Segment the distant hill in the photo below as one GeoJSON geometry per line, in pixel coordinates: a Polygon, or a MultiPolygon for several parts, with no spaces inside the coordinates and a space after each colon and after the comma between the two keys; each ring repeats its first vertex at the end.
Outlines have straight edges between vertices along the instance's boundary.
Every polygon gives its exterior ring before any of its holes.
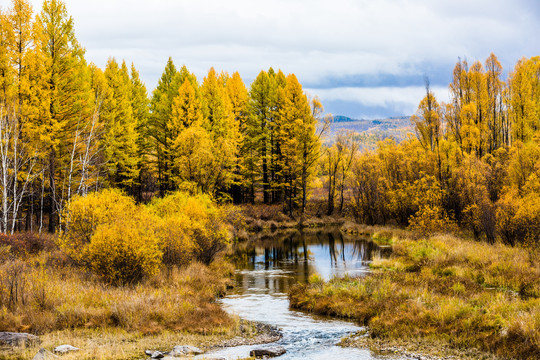
{"type": "Polygon", "coordinates": [[[333,117],[334,122],[351,122],[356,121],[358,120],[349,117],[340,115],[337,115],[333,117]]]}
{"type": "Polygon", "coordinates": [[[408,133],[414,132],[409,116],[395,117],[380,119],[355,119],[340,115],[336,115],[331,125],[326,141],[328,143],[333,143],[338,133],[345,131],[351,131],[355,133],[357,138],[360,142],[362,147],[367,148],[373,148],[378,141],[391,137],[399,142],[406,138],[408,133]]]}

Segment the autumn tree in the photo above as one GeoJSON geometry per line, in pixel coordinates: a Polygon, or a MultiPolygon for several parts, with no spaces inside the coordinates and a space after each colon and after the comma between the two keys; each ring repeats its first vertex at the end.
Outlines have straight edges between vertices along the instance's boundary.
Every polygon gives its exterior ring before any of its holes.
{"type": "Polygon", "coordinates": [[[152,94],[151,105],[151,114],[148,126],[148,133],[154,143],[154,155],[156,159],[158,176],[158,181],[161,197],[168,191],[172,189],[171,181],[169,177],[172,165],[167,152],[175,140],[170,133],[167,125],[172,116],[172,108],[173,100],[178,94],[181,79],[175,66],[170,57],[156,88],[152,94]]]}
{"type": "Polygon", "coordinates": [[[104,73],[110,92],[110,96],[104,104],[102,114],[105,130],[103,145],[108,175],[108,179],[113,187],[119,187],[129,191],[132,191],[137,182],[139,176],[138,157],[138,149],[137,120],[134,116],[132,105],[132,84],[127,66],[124,61],[120,67],[115,59],[111,58],[108,62],[104,73]]]}
{"type": "MultiPolygon", "coordinates": [[[[247,132],[255,148],[254,157],[248,161],[260,163],[260,174],[263,190],[263,202],[266,204],[270,202],[270,186],[269,167],[270,141],[270,134],[269,130],[271,115],[272,98],[274,95],[272,82],[267,72],[261,71],[251,85],[249,93],[250,97],[250,110],[252,115],[247,124],[247,132]]],[[[252,194],[253,199],[255,194],[252,194]]]]}
{"type": "Polygon", "coordinates": [[[130,98],[131,102],[132,113],[135,123],[135,132],[137,137],[136,144],[137,152],[136,156],[137,162],[138,178],[136,182],[136,187],[135,194],[139,202],[143,200],[143,193],[147,190],[152,190],[147,188],[150,180],[152,171],[151,164],[152,145],[149,138],[148,129],[148,125],[150,114],[150,102],[145,84],[141,81],[139,73],[133,63],[130,70],[131,90],[131,94],[130,98]]]}
{"type": "Polygon", "coordinates": [[[239,73],[235,72],[227,81],[225,86],[230,106],[230,115],[238,127],[238,154],[235,165],[233,182],[231,186],[231,195],[235,203],[243,202],[247,200],[254,201],[254,196],[256,172],[256,165],[254,162],[254,153],[255,149],[247,132],[248,121],[250,116],[248,107],[249,103],[249,96],[248,91],[239,73]]]}
{"type": "Polygon", "coordinates": [[[43,128],[43,139],[44,147],[48,148],[49,204],[49,231],[53,232],[57,224],[56,220],[66,201],[66,190],[69,174],[61,169],[70,169],[68,163],[73,159],[71,150],[76,146],[72,136],[82,120],[87,122],[90,117],[90,91],[84,56],[84,51],[76,39],[74,31],[73,20],[68,14],[64,3],[57,0],[46,0],[37,21],[43,32],[42,51],[47,65],[46,72],[48,89],[47,98],[47,110],[40,121],[43,128]]]}

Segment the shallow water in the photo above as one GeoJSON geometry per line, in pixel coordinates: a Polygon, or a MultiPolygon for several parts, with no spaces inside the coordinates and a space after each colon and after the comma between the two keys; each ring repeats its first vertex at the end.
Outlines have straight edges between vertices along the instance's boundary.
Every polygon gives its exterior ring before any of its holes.
{"type": "MultiPolygon", "coordinates": [[[[364,349],[343,348],[336,345],[342,337],[363,329],[354,323],[315,316],[307,313],[290,309],[287,294],[290,287],[298,282],[304,282],[315,273],[326,279],[347,274],[351,276],[361,276],[369,271],[368,265],[374,256],[386,256],[388,250],[379,248],[367,239],[347,237],[335,230],[313,232],[294,232],[266,234],[263,239],[237,245],[232,256],[237,268],[235,276],[236,285],[233,291],[221,301],[227,311],[248,320],[263,322],[276,326],[282,330],[283,338],[276,343],[284,347],[288,352],[278,359],[380,359],[364,349]]],[[[242,346],[219,350],[206,356],[223,356],[229,359],[248,357],[249,351],[256,346],[242,346]]]]}

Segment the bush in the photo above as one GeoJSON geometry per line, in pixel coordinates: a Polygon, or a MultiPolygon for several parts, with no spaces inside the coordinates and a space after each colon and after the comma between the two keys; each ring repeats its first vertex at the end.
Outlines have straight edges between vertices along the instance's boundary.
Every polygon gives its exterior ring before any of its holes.
{"type": "Polygon", "coordinates": [[[155,275],[159,269],[162,254],[158,246],[158,242],[151,226],[146,227],[133,220],[125,220],[99,226],[96,230],[88,247],[87,255],[93,271],[108,282],[115,284],[127,284],[136,282],[148,276],[155,275]]]}
{"type": "Polygon", "coordinates": [[[21,233],[16,233],[11,235],[7,234],[0,234],[0,247],[5,249],[9,246],[9,252],[18,257],[24,257],[24,256],[37,254],[44,250],[50,250],[55,247],[51,235],[39,234],[28,232],[23,232],[21,233]]]}
{"type": "Polygon", "coordinates": [[[97,193],[92,193],[85,196],[80,196],[74,197],[64,211],[62,225],[63,230],[60,234],[58,242],[61,249],[78,264],[90,265],[87,262],[88,258],[87,249],[97,228],[102,225],[112,224],[123,219],[132,219],[136,218],[140,209],[130,197],[123,195],[119,190],[107,189],[97,193]]]}
{"type": "Polygon", "coordinates": [[[423,237],[429,236],[438,233],[443,233],[456,232],[458,229],[457,224],[447,216],[442,209],[436,206],[428,206],[430,205],[422,207],[413,217],[412,215],[409,221],[409,229],[423,237]]]}
{"type": "Polygon", "coordinates": [[[217,207],[208,195],[191,195],[181,192],[176,192],[164,198],[154,200],[150,206],[150,210],[159,217],[163,218],[165,226],[159,231],[160,242],[165,254],[165,265],[174,265],[174,259],[184,259],[190,251],[193,257],[199,261],[208,264],[214,259],[215,255],[225,247],[229,239],[229,235],[224,221],[225,215],[221,209],[217,207]]]}
{"type": "Polygon", "coordinates": [[[60,248],[79,265],[84,266],[110,283],[123,284],[136,282],[157,272],[159,266],[163,264],[170,268],[174,266],[184,266],[195,260],[208,264],[212,261],[217,253],[224,248],[227,243],[229,236],[224,220],[225,216],[223,210],[216,206],[210,197],[203,195],[194,196],[181,192],[174,193],[162,199],[157,199],[147,206],[137,206],[132,199],[115,190],[106,190],[88,196],[74,198],[67,208],[64,218],[64,230],[59,239],[60,248]]]}
{"type": "Polygon", "coordinates": [[[192,241],[188,223],[190,221],[183,215],[179,215],[177,216],[171,216],[160,220],[156,230],[156,236],[161,250],[163,254],[162,260],[164,265],[168,267],[177,266],[183,266],[190,263],[196,250],[194,242],[192,241]]]}

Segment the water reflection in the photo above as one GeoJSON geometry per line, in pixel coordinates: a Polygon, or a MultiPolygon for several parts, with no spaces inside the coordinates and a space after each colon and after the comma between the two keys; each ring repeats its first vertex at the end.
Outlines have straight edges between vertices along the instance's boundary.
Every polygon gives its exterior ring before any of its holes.
{"type": "Polygon", "coordinates": [[[232,257],[238,270],[236,277],[237,285],[237,292],[241,293],[250,289],[258,289],[270,293],[286,293],[294,283],[307,281],[310,275],[317,273],[325,279],[329,279],[334,276],[353,275],[361,275],[367,271],[367,264],[372,260],[374,256],[383,257],[387,256],[387,250],[377,246],[367,238],[353,238],[342,233],[338,230],[326,231],[301,231],[297,230],[283,233],[266,234],[260,239],[236,245],[233,249],[232,257]]]}

